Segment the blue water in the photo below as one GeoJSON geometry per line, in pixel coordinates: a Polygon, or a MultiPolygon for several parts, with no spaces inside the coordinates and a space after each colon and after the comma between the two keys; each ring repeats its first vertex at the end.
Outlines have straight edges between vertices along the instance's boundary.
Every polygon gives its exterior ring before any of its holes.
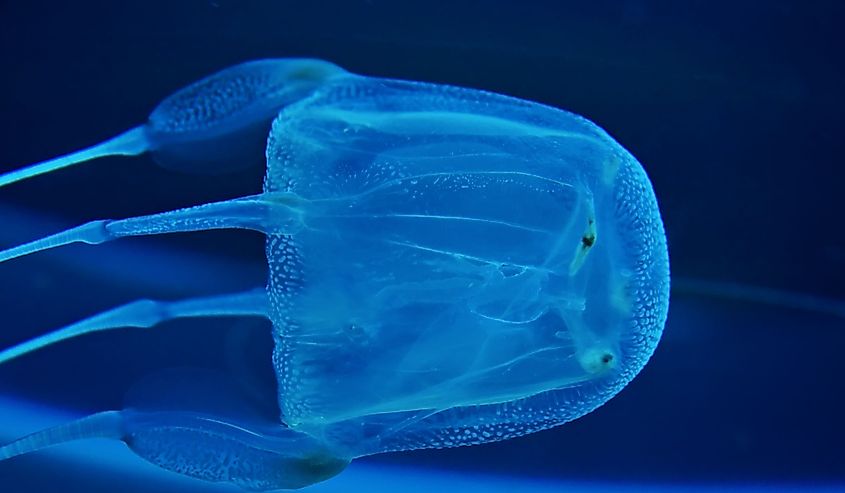
{"type": "MultiPolygon", "coordinates": [[[[5,75],[0,80],[0,166],[4,171],[91,144],[138,123],[165,94],[210,72],[244,60],[272,56],[313,56],[328,59],[357,73],[455,84],[492,90],[572,110],[599,122],[642,162],[654,184],[667,229],[674,278],[740,283],[845,300],[845,233],[841,229],[841,169],[845,73],[838,50],[843,9],[837,2],[682,2],[624,1],[588,5],[584,2],[372,2],[294,2],[159,2],[70,4],[42,1],[0,5],[0,57],[5,75]]],[[[383,481],[386,490],[415,487],[456,491],[496,485],[506,491],[615,485],[620,487],[738,484],[777,488],[845,483],[843,387],[838,363],[845,338],[843,318],[755,303],[697,296],[675,291],[663,341],[645,371],[616,398],[587,417],[554,430],[494,445],[378,456],[364,461],[321,488],[354,491],[383,481]]],[[[140,240],[97,247],[77,246],[0,266],[1,347],[143,295],[168,298],[241,290],[263,282],[261,237],[223,232],[140,240]],[[167,275],[192,280],[191,285],[166,283],[167,275]],[[142,261],[159,268],[132,269],[142,261]]],[[[96,410],[120,407],[127,385],[157,368],[179,365],[236,367],[252,376],[259,387],[273,384],[268,364],[239,356],[271,351],[267,327],[221,321],[176,324],[166,331],[103,334],[62,345],[0,368],[3,439],[96,410]]],[[[143,159],[113,158],[2,190],[3,247],[90,219],[141,214],[258,192],[263,170],[247,170],[223,177],[179,175],[155,168],[143,159]]],[[[201,492],[215,488],[156,472],[127,453],[97,467],[106,455],[81,444],[51,454],[0,464],[3,491],[36,491],[43,487],[108,492],[129,471],[201,492]]],[[[130,482],[140,491],[158,490],[145,480],[130,482]]]]}

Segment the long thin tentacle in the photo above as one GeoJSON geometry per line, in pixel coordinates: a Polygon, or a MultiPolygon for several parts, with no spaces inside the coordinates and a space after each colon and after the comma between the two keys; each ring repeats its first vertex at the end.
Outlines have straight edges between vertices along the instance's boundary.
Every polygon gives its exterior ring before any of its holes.
{"type": "Polygon", "coordinates": [[[161,213],[118,220],[96,220],[71,229],[0,252],[0,263],[19,257],[73,243],[98,244],[124,237],[219,229],[249,229],[269,233],[292,234],[302,227],[302,205],[304,201],[292,194],[278,193],[256,195],[161,213]]]}
{"type": "Polygon", "coordinates": [[[689,278],[677,278],[672,281],[672,288],[673,294],[683,294],[756,303],[766,305],[778,306],[810,312],[822,313],[838,317],[845,318],[845,301],[805,293],[737,283],[689,278]]]}
{"type": "Polygon", "coordinates": [[[54,445],[83,439],[96,438],[122,439],[122,419],[120,412],[110,411],[91,415],[69,423],[30,434],[0,447],[0,461],[40,450],[54,445]]]}
{"type": "Polygon", "coordinates": [[[164,301],[140,300],[112,309],[1,351],[0,352],[0,364],[53,344],[86,334],[128,327],[149,328],[171,319],[191,317],[250,316],[268,317],[269,304],[266,291],[262,289],[255,289],[248,292],[197,298],[168,302],[164,301]]]}
{"type": "Polygon", "coordinates": [[[140,126],[134,128],[104,142],[79,151],[74,152],[52,159],[25,167],[0,175],[0,187],[77,164],[101,157],[121,155],[130,156],[138,155],[150,150],[150,143],[147,137],[145,127],[140,126]]]}

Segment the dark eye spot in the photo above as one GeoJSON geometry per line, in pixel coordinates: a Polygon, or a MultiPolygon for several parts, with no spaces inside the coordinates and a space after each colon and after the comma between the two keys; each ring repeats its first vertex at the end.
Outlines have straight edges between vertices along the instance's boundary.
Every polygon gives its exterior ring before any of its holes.
{"type": "Polygon", "coordinates": [[[611,353],[605,353],[601,356],[600,361],[605,365],[609,364],[613,361],[614,357],[611,353]]]}

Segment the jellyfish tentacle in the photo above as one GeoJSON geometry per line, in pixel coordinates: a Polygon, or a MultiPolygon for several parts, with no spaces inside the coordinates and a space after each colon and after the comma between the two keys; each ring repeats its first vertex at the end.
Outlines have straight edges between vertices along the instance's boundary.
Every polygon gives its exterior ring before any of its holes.
{"type": "Polygon", "coordinates": [[[146,128],[142,126],[137,126],[106,141],[84,149],[66,154],[55,158],[18,169],[0,175],[0,187],[40,175],[48,173],[80,163],[106,156],[135,156],[147,152],[151,147],[146,128]]]}
{"type": "Polygon", "coordinates": [[[176,301],[139,300],[114,308],[4,350],[0,351],[0,364],[38,350],[50,345],[89,333],[112,330],[126,327],[151,328],[163,322],[177,318],[251,316],[268,317],[269,303],[266,290],[261,288],[240,293],[194,298],[176,301]]]}
{"type": "Polygon", "coordinates": [[[782,307],[809,312],[829,315],[845,319],[845,300],[835,299],[797,291],[784,290],[762,286],[704,279],[679,277],[672,280],[672,295],[683,295],[730,300],[782,307]]]}
{"type": "Polygon", "coordinates": [[[309,435],[275,424],[242,420],[236,418],[215,416],[194,412],[151,412],[126,409],[122,411],[109,411],[93,414],[74,421],[34,433],[0,447],[0,461],[74,441],[101,438],[123,441],[138,456],[162,468],[208,481],[235,483],[243,488],[256,491],[299,488],[325,480],[338,474],[349,464],[351,458],[337,457],[323,444],[309,435]]]}
{"type": "Polygon", "coordinates": [[[255,195],[160,213],[117,220],[96,220],[68,230],[15,247],[0,252],[0,263],[22,256],[73,243],[98,244],[124,237],[220,229],[250,229],[266,233],[291,234],[301,229],[304,200],[294,194],[281,192],[255,195]]]}
{"type": "Polygon", "coordinates": [[[113,411],[107,411],[86,416],[75,421],[39,431],[15,440],[0,447],[0,461],[2,461],[41,450],[45,448],[64,443],[83,439],[98,438],[105,438],[120,439],[122,432],[122,419],[119,412],[113,411]]]}
{"type": "Polygon", "coordinates": [[[102,157],[120,155],[133,156],[152,151],[155,160],[163,167],[185,172],[217,173],[230,171],[260,162],[260,150],[264,143],[273,117],[284,107],[306,97],[332,78],[348,74],[344,69],[322,59],[286,58],[250,61],[226,68],[180,89],[163,100],[151,113],[147,122],[106,141],[87,148],[0,175],[0,187],[102,157]]]}

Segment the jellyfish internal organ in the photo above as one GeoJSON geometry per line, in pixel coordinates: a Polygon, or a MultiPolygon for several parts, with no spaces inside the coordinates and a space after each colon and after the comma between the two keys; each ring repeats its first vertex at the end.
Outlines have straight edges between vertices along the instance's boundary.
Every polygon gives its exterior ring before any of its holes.
{"type": "MultiPolygon", "coordinates": [[[[390,451],[460,446],[503,440],[557,426],[594,410],[622,389],[642,369],[658,343],[668,310],[669,266],[664,232],[652,186],[636,159],[597,126],[582,117],[543,105],[482,91],[426,83],[359,76],[337,69],[277,107],[267,143],[264,191],[259,195],[123,220],[96,221],[0,253],[0,261],[73,242],[102,243],[119,237],[224,228],[248,228],[266,233],[267,289],[176,302],[136,301],[0,352],[0,363],[85,332],[132,326],[149,327],[169,318],[212,316],[265,316],[272,321],[280,419],[267,422],[249,413],[217,413],[209,408],[111,410],[23,438],[0,449],[2,459],[70,440],[102,435],[125,441],[138,455],[162,467],[202,479],[232,482],[249,489],[298,488],[338,474],[353,458],[390,451]]],[[[217,127],[225,144],[228,132],[245,127],[227,112],[226,97],[238,90],[216,89],[221,110],[210,111],[200,83],[188,88],[204,106],[191,115],[214,119],[225,115],[234,123],[217,127]]]]}

